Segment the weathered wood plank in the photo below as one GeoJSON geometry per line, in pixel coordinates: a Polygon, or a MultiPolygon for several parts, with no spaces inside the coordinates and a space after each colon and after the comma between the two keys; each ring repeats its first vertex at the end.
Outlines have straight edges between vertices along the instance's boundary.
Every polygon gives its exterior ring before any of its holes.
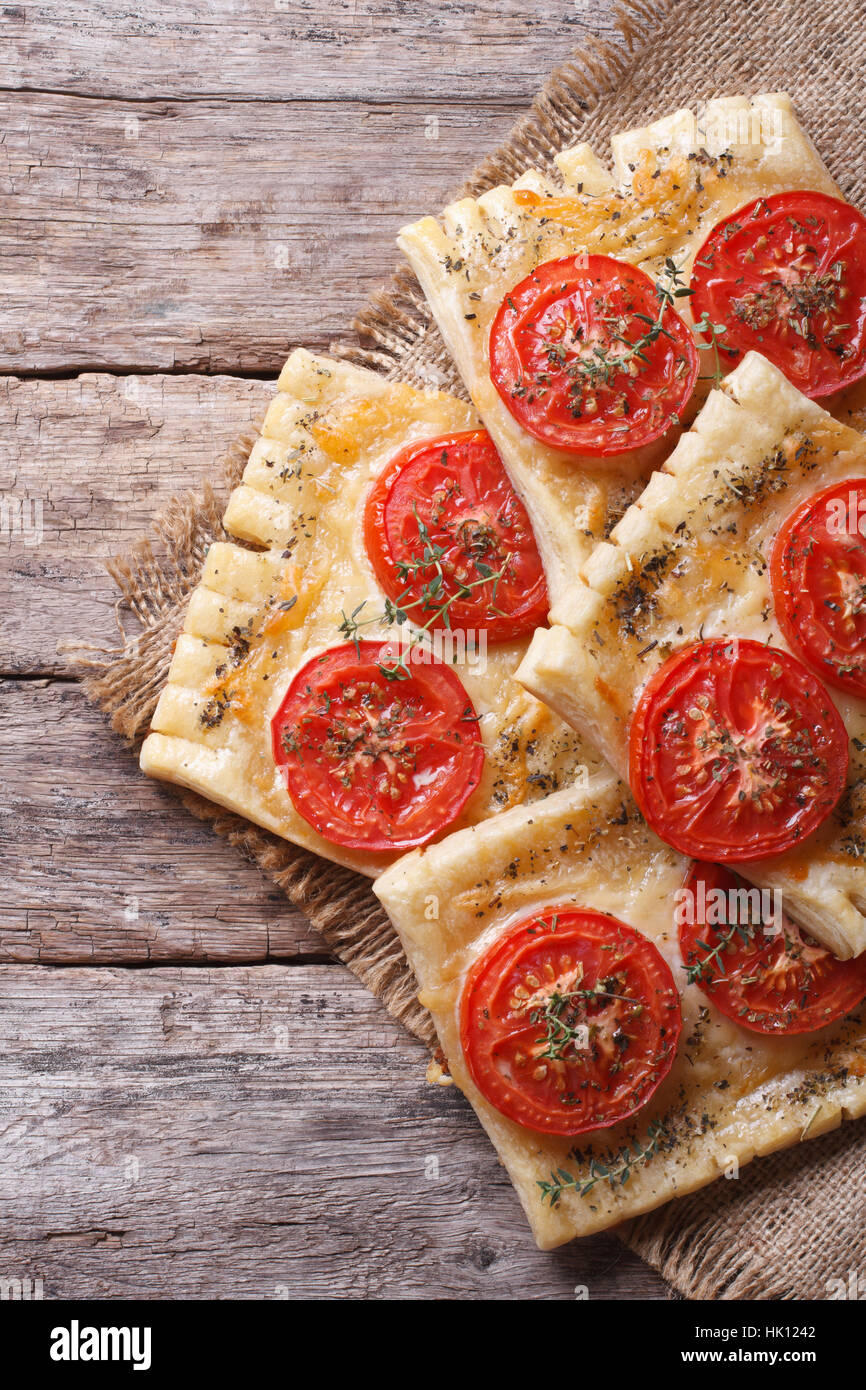
{"type": "Polygon", "coordinates": [[[105,569],[105,559],[137,541],[171,494],[200,487],[236,436],[260,418],[274,390],[270,383],[216,377],[116,377],[87,375],[70,381],[0,380],[0,673],[73,674],[70,658],[57,652],[57,641],[72,638],[99,646],[117,641],[115,610],[117,591],[105,569]]]}
{"type": "Polygon", "coordinates": [[[188,812],[170,789],[143,777],[131,755],[73,683],[0,682],[0,724],[4,793],[0,810],[0,852],[4,888],[0,910],[0,960],[55,962],[251,961],[328,951],[322,939],[263,874],[188,812]]]}
{"type": "Polygon", "coordinates": [[[0,1266],[5,1278],[42,1278],[45,1298],[187,1298],[436,1297],[570,1299],[584,1287],[590,1297],[668,1297],[667,1285],[608,1236],[546,1255],[535,1250],[507,1177],[461,1096],[424,1082],[425,1054],[340,967],[262,967],[256,968],[118,971],[5,967],[0,972],[4,1046],[0,1053],[0,1205],[0,1266]]]}
{"type": "Polygon", "coordinates": [[[472,166],[507,134],[515,114],[498,103],[479,106],[393,105],[198,102],[124,105],[65,97],[7,93],[0,102],[0,253],[5,287],[0,304],[0,372],[82,369],[272,372],[276,376],[291,345],[323,346],[342,333],[373,287],[389,276],[399,256],[393,241],[402,223],[438,207],[472,166]]]}
{"type": "Polygon", "coordinates": [[[2,7],[4,43],[0,52],[0,87],[72,91],[130,98],[224,96],[278,100],[327,96],[369,100],[413,96],[527,100],[556,63],[562,61],[589,30],[611,29],[610,4],[578,0],[553,0],[541,7],[528,7],[520,0],[423,0],[409,5],[402,0],[261,0],[239,4],[234,0],[151,0],[145,9],[118,4],[116,0],[44,0],[40,3],[2,7]]]}
{"type": "MultiPolygon", "coordinates": [[[[598,14],[571,0],[529,14],[514,1],[410,6],[371,0],[154,3],[144,17],[104,0],[4,7],[0,87],[78,93],[77,97],[8,96],[0,146],[0,249],[7,274],[0,314],[0,371],[54,371],[85,366],[276,372],[293,341],[323,346],[393,263],[392,234],[403,219],[435,205],[507,129],[516,111],[598,14]]],[[[533,1251],[509,1183],[459,1095],[423,1084],[424,1054],[342,968],[54,969],[21,963],[0,968],[0,1197],[6,1218],[0,1240],[3,1277],[43,1278],[46,1297],[572,1296],[667,1296],[663,1283],[609,1237],[548,1257],[533,1251]]],[[[6,792],[0,829],[6,888],[0,920],[0,960],[149,963],[181,957],[227,962],[320,950],[321,942],[257,872],[190,818],[167,790],[146,781],[73,685],[24,682],[0,685],[6,792]]],[[[199,483],[235,432],[257,416],[271,389],[259,381],[86,377],[70,382],[3,382],[0,498],[29,504],[16,534],[7,507],[1,530],[2,671],[70,673],[56,639],[76,634],[97,642],[113,639],[113,592],[101,559],[140,534],[168,491],[199,483]],[[43,503],[40,543],[20,529],[43,503]]]]}

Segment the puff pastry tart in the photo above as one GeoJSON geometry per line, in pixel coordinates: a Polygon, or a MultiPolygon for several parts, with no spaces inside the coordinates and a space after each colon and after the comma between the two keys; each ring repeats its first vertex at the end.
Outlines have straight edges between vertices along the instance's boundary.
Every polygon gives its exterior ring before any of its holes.
{"type": "Polygon", "coordinates": [[[709,398],[692,427],[554,608],[552,629],[537,633],[517,677],[585,735],[629,782],[645,814],[664,839],[700,860],[732,863],[754,883],[782,892],[787,911],[842,959],[866,950],[866,439],[802,394],[763,357],[750,352],[709,398]]]}
{"type": "MultiPolygon", "coordinates": [[[[555,157],[561,183],[530,170],[513,185],[450,204],[439,221],[429,216],[402,230],[399,240],[425,291],[443,337],[534,523],[553,599],[559,599],[588,553],[640,489],[640,480],[669,451],[698,379],[715,369],[719,344],[721,370],[734,363],[743,345],[754,348],[779,309],[793,313],[794,302],[784,289],[752,294],[740,316],[737,294],[726,294],[729,253],[755,257],[732,216],[746,204],[803,189],[825,198],[838,217],[838,190],[795,118],[788,96],[772,95],[711,101],[698,119],[689,109],[613,138],[614,172],[609,174],[585,143],[555,157]],[[705,347],[698,354],[688,308],[693,270],[700,282],[693,287],[705,347]],[[727,236],[696,270],[695,255],[720,225],[727,236]]],[[[866,342],[841,373],[830,342],[816,390],[833,388],[866,373],[866,342]]],[[[803,277],[816,282],[829,273],[814,237],[795,236],[789,258],[800,256],[803,277]]],[[[844,241],[845,231],[834,221],[828,239],[844,241]]],[[[774,253],[773,227],[765,241],[774,253]]]]}
{"type": "Polygon", "coordinates": [[[545,579],[530,523],[490,441],[470,406],[445,394],[416,391],[367,371],[298,351],[289,358],[242,479],[228,503],[223,523],[232,540],[211,546],[140,758],[144,772],[184,785],[305,848],[374,876],[400,851],[557,787],[592,764],[577,734],[510,679],[532,631],[548,610],[545,579]]]}
{"type": "Polygon", "coordinates": [[[539,1246],[549,1248],[644,1212],[724,1175],[732,1179],[749,1159],[825,1132],[866,1110],[865,960],[841,963],[786,921],[778,934],[759,939],[744,912],[736,929],[708,925],[713,893],[725,892],[715,869],[692,899],[698,915],[674,925],[689,862],[655,838],[612,774],[602,774],[585,786],[562,789],[533,806],[519,807],[405,856],[373,885],[400,935],[437,1029],[451,1074],[471,1103],[512,1179],[539,1246]]]}

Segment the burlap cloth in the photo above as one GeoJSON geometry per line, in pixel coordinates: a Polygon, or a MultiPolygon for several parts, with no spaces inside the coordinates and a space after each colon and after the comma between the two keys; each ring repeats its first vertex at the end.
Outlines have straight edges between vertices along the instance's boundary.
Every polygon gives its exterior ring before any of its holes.
{"type": "MultiPolygon", "coordinates": [[[[554,75],[503,146],[474,171],[464,188],[473,193],[518,176],[530,163],[548,169],[554,151],[586,139],[604,154],[612,132],[714,96],[786,89],[795,99],[801,119],[848,196],[866,205],[866,129],[859,96],[866,53],[863,0],[738,0],[662,0],[631,5],[618,12],[623,42],[586,44],[554,75]]],[[[619,1228],[622,1239],[690,1298],[824,1299],[866,1266],[866,1222],[860,1221],[866,1190],[866,1129],[856,1122],[822,1138],[747,1166],[738,1181],[719,1180],[699,1193],[619,1228]]],[[[90,659],[86,676],[87,693],[110,716],[114,728],[134,744],[144,734],[168,668],[172,646],[209,543],[223,534],[219,520],[226,491],[239,477],[251,440],[242,437],[205,493],[171,500],[150,537],[109,567],[137,624],[122,648],[90,659]]],[[[436,1043],[430,1019],[417,1003],[413,979],[394,933],[365,880],[295,848],[196,796],[182,795],[190,809],[259,864],[309,917],[337,954],[407,1028],[431,1046],[436,1043]]],[[[412,274],[403,267],[352,326],[352,339],[334,346],[337,353],[395,377],[462,390],[412,274]]]]}

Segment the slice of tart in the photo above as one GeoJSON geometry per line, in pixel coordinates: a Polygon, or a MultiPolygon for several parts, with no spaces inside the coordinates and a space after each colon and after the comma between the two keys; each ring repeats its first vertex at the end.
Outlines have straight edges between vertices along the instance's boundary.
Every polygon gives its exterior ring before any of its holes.
{"type": "Polygon", "coordinates": [[[733,863],[752,882],[782,892],[787,912],[842,958],[866,950],[866,603],[866,440],[802,394],[760,355],[751,352],[712,395],[671,456],[554,607],[552,628],[536,634],[517,677],[583,734],[630,784],[642,808],[662,836],[696,858],[733,863]]]}
{"type": "MultiPolygon", "coordinates": [[[[533,521],[554,602],[564,593],[579,567],[674,444],[681,415],[694,410],[702,391],[688,305],[694,256],[712,230],[748,202],[795,189],[839,197],[838,190],[783,93],[711,101],[699,116],[688,109],[614,137],[612,174],[585,143],[556,156],[558,181],[531,170],[511,186],[496,187],[477,199],[465,198],[402,230],[398,242],[416,272],[454,361],[533,521]]],[[[700,376],[706,379],[719,366],[719,338],[710,319],[710,334],[701,354],[700,376]]]]}
{"type": "Polygon", "coordinates": [[[865,961],[839,962],[785,922],[783,933],[763,935],[772,923],[733,909],[732,926],[707,924],[707,904],[722,890],[710,879],[699,894],[689,887],[688,862],[653,836],[614,776],[606,775],[505,813],[401,858],[374,885],[400,936],[434,1020],[451,1075],[471,1103],[511,1177],[538,1244],[545,1250],[647,1211],[723,1176],[733,1180],[751,1158],[819,1135],[866,1111],[865,961]]]}
{"type": "Polygon", "coordinates": [[[425,842],[452,825],[471,823],[582,775],[587,760],[579,736],[511,679],[532,630],[547,614],[545,577],[528,518],[471,406],[449,395],[412,389],[356,367],[298,351],[289,358],[240,484],[231,495],[224,518],[230,540],[214,543],[207,556],[140,759],[144,772],[188,787],[290,840],[372,876],[405,848],[425,842]]]}

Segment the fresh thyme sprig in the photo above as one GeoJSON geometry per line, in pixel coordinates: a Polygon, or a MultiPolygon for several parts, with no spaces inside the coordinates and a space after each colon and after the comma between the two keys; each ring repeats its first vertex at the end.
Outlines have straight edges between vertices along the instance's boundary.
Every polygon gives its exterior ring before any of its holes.
{"type": "Polygon", "coordinates": [[[706,941],[698,939],[695,944],[708,953],[687,967],[687,979],[689,983],[695,983],[710,976],[715,967],[719,972],[715,980],[728,978],[721,958],[722,954],[738,935],[745,946],[753,941],[752,925],[736,923],[721,937],[715,947],[711,947],[706,941]]]}
{"type": "Polygon", "coordinates": [[[409,579],[432,568],[435,573],[422,584],[419,598],[412,599],[413,585],[406,587],[394,601],[386,597],[382,614],[359,620],[359,615],[366,606],[365,600],[348,615],[341,609],[340,633],[355,643],[356,653],[360,656],[359,629],[376,624],[382,625],[403,624],[410,620],[409,614],[416,609],[431,615],[424,624],[413,622],[415,630],[408,646],[401,651],[400,658],[393,666],[379,665],[379,671],[389,679],[402,679],[409,675],[407,661],[412,650],[423,641],[430,629],[437,623],[450,628],[449,610],[455,601],[469,597],[477,587],[493,585],[488,607],[493,613],[501,613],[494,605],[499,583],[507,572],[511,562],[510,555],[497,572],[477,555],[472,558],[479,578],[471,581],[457,580],[457,590],[448,598],[442,598],[446,577],[443,565],[446,549],[431,538],[428,526],[418,515],[417,506],[412,504],[421,544],[421,553],[399,560],[396,567],[402,579],[409,579]]]}
{"type": "Polygon", "coordinates": [[[701,319],[696,325],[696,332],[709,339],[714,355],[714,372],[709,376],[702,376],[701,380],[712,380],[715,387],[719,387],[723,379],[724,374],[722,369],[719,348],[719,339],[725,335],[727,330],[725,325],[714,324],[710,319],[708,314],[705,310],[701,319]]]}
{"type": "Polygon", "coordinates": [[[576,1023],[574,1019],[575,1001],[582,997],[583,991],[575,990],[562,992],[554,991],[546,1002],[545,1007],[533,1010],[530,1014],[530,1021],[533,1025],[542,1024],[545,1028],[545,1049],[536,1055],[552,1060],[560,1060],[567,1049],[582,1044],[586,1027],[585,1018],[576,1023]]]}
{"type": "MultiPolygon", "coordinates": [[[[680,270],[671,257],[665,259],[664,280],[659,280],[654,287],[659,306],[655,319],[646,314],[635,312],[633,318],[648,326],[637,340],[632,341],[621,331],[610,331],[610,340],[624,346],[624,352],[611,355],[604,346],[594,345],[589,355],[566,361],[564,345],[556,343],[548,346],[548,358],[572,377],[583,377],[590,389],[597,389],[600,385],[610,386],[615,376],[623,372],[636,375],[638,368],[632,373],[630,369],[633,363],[651,364],[646,350],[662,336],[672,339],[672,335],[663,325],[664,316],[677,299],[690,296],[693,291],[682,281],[680,270]]],[[[610,316],[603,321],[612,326],[623,323],[620,317],[610,316]]]]}
{"type": "MultiPolygon", "coordinates": [[[[386,598],[382,613],[358,620],[359,615],[366,606],[365,599],[348,615],[341,609],[340,633],[353,642],[360,657],[360,629],[374,625],[402,624],[408,621],[410,611],[419,607],[425,612],[429,611],[429,600],[441,591],[442,584],[434,581],[427,585],[421,598],[407,603],[409,590],[403,593],[396,602],[386,598]]],[[[455,593],[434,608],[428,620],[423,625],[413,624],[414,630],[409,644],[401,650],[400,659],[390,666],[380,665],[379,670],[387,679],[402,679],[409,675],[407,661],[413,649],[422,642],[431,628],[440,620],[449,628],[448,611],[455,600],[468,597],[475,588],[491,583],[497,584],[507,572],[508,561],[495,573],[479,563],[478,568],[485,571],[479,579],[461,584],[455,593]]]]}
{"type": "Polygon", "coordinates": [[[622,1186],[627,1183],[634,1168],[639,1164],[647,1162],[661,1151],[666,1142],[670,1144],[670,1137],[663,1121],[652,1121],[648,1128],[648,1140],[644,1143],[637,1139],[633,1146],[626,1146],[606,1164],[595,1158],[590,1159],[588,1177],[573,1173],[564,1168],[558,1168],[552,1171],[548,1180],[538,1182],[543,1201],[548,1200],[551,1206],[556,1206],[564,1192],[571,1191],[584,1198],[602,1181],[606,1181],[613,1187],[622,1186]]]}
{"type": "Polygon", "coordinates": [[[534,1009],[530,1014],[530,1023],[543,1024],[546,1030],[545,1049],[537,1054],[538,1057],[553,1060],[562,1060],[567,1049],[582,1046],[588,1019],[583,1015],[578,1019],[575,1012],[579,1004],[585,1005],[589,1000],[606,999],[619,1000],[630,1005],[635,1012],[639,1014],[643,1007],[640,1002],[599,985],[592,988],[552,993],[543,1008],[534,1009]]]}
{"type": "Polygon", "coordinates": [[[427,524],[418,516],[417,505],[413,503],[413,511],[421,543],[421,553],[397,561],[396,568],[402,579],[416,578],[418,574],[433,567],[435,574],[423,584],[420,598],[411,604],[406,603],[412,592],[412,587],[407,587],[392,606],[396,614],[403,614],[394,619],[399,622],[404,621],[407,608],[421,606],[423,612],[433,611],[433,621],[442,617],[446,627],[450,626],[448,611],[452,602],[468,596],[474,588],[490,583],[493,589],[488,608],[502,616],[501,611],[494,607],[499,582],[510,565],[510,555],[497,573],[482,557],[489,545],[490,536],[486,534],[478,541],[466,542],[468,553],[480,578],[474,581],[456,580],[459,590],[446,601],[438,602],[444,586],[446,577],[442,562],[447,550],[432,540],[427,524]]]}

